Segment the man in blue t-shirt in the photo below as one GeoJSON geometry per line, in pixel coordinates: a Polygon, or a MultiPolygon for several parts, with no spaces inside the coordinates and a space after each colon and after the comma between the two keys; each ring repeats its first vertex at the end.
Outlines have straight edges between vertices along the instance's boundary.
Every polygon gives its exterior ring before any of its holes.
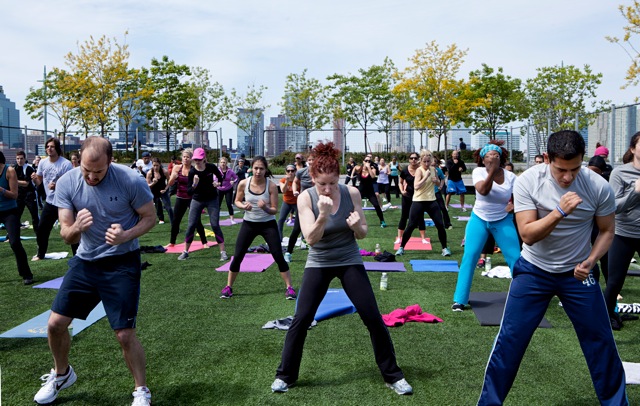
{"type": "Polygon", "coordinates": [[[548,163],[531,167],[517,179],[513,193],[518,230],[524,242],[521,256],[513,267],[513,275],[499,331],[485,373],[483,388],[477,405],[497,405],[503,403],[514,381],[526,349],[552,298],[558,296],[573,325],[587,363],[598,399],[602,405],[628,405],[625,386],[625,373],[617,350],[601,288],[593,277],[592,269],[612,243],[614,231],[615,198],[611,188],[601,176],[581,165],[586,148],[582,136],[574,131],[560,131],[550,135],[548,142],[548,163]],[[592,246],[590,236],[594,221],[600,231],[592,246]]]}
{"type": "Polygon", "coordinates": [[[70,345],[68,327],[74,318],[85,319],[101,300],[110,323],[122,348],[124,357],[135,381],[134,404],[151,405],[151,395],[146,386],[146,364],[144,351],[136,336],[136,321],[139,299],[141,270],[138,237],[149,231],[155,225],[155,212],[151,192],[143,177],[127,167],[112,163],[112,147],[108,140],[100,137],[88,137],[81,149],[81,166],[68,172],[57,181],[54,204],[59,208],[60,233],[66,244],[80,243],[76,255],[69,262],[69,268],[53,303],[48,325],[48,338],[55,365],[49,374],[42,377],[45,382],[33,399],[39,404],[48,404],[55,400],[59,391],[72,385],[78,379],[68,360],[70,345]]]}

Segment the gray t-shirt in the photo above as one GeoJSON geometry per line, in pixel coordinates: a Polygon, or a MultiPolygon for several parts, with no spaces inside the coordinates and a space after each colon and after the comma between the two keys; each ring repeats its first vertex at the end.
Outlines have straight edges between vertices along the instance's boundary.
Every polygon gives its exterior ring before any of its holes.
{"type": "Polygon", "coordinates": [[[300,188],[299,192],[301,192],[313,186],[313,182],[311,176],[309,172],[309,166],[306,167],[297,171],[295,176],[299,180],[300,184],[300,188]]]}
{"type": "Polygon", "coordinates": [[[640,178],[640,169],[636,169],[631,162],[624,165],[616,167],[612,172],[610,176],[610,184],[614,192],[616,204],[615,233],[618,235],[633,238],[640,238],[640,193],[635,192],[635,184],[640,178]]]}
{"type": "Polygon", "coordinates": [[[568,188],[561,188],[551,175],[549,164],[533,166],[517,178],[514,190],[514,204],[516,213],[529,210],[537,210],[539,220],[554,211],[562,196],[568,192],[576,192],[583,201],[568,217],[562,219],[548,236],[532,245],[523,244],[522,255],[524,259],[542,269],[551,273],[559,273],[573,270],[575,266],[587,258],[591,250],[590,236],[595,216],[607,216],[615,211],[615,200],[610,186],[600,175],[586,168],[581,168],[576,178],[568,188]]]}
{"type": "Polygon", "coordinates": [[[57,182],[60,177],[73,168],[71,162],[65,158],[61,156],[54,162],[50,162],[50,158],[43,159],[38,166],[37,175],[43,177],[43,184],[46,196],[46,202],[50,204],[54,204],[55,191],[58,186],[57,182]],[[56,189],[52,190],[47,186],[52,182],[56,182],[56,189]]]}
{"type": "Polygon", "coordinates": [[[57,184],[54,204],[60,208],[70,209],[77,212],[85,208],[91,212],[93,217],[93,225],[81,235],[80,244],[76,255],[82,259],[89,261],[111,256],[124,254],[139,249],[138,239],[134,239],[116,246],[108,245],[105,240],[106,231],[113,224],[119,224],[126,230],[133,228],[139,222],[139,214],[135,211],[153,200],[153,196],[145,180],[137,171],[132,171],[129,167],[118,164],[111,164],[105,177],[97,186],[89,186],[83,178],[81,168],[75,168],[60,179],[57,184]]]}
{"type": "MultiPolygon", "coordinates": [[[[320,267],[354,265],[358,265],[363,263],[354,234],[347,224],[346,219],[354,209],[353,202],[350,195],[348,186],[339,183],[340,195],[340,204],[336,213],[330,216],[325,224],[324,233],[321,239],[309,249],[306,267],[320,267]]],[[[316,188],[309,188],[306,192],[310,194],[312,208],[316,219],[319,214],[317,207],[318,197],[316,188]]]]}

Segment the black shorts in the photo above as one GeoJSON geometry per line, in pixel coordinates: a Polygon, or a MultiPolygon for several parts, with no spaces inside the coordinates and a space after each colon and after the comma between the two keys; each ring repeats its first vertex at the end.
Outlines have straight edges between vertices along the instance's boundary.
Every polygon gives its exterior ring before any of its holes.
{"type": "Polygon", "coordinates": [[[52,311],[67,317],[85,320],[91,311],[102,301],[112,329],[117,330],[127,328],[135,328],[139,300],[141,268],[140,259],[140,251],[136,250],[125,254],[104,258],[94,261],[86,261],[74,256],[68,262],[69,268],[52,305],[52,311]]]}

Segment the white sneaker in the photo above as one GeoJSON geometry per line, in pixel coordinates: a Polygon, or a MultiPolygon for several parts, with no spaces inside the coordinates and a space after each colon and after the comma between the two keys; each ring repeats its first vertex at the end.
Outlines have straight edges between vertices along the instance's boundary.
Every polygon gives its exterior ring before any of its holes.
{"type": "Polygon", "coordinates": [[[221,251],[221,256],[220,261],[227,261],[229,258],[226,252],[227,251],[221,251]]]}
{"type": "Polygon", "coordinates": [[[382,210],[383,212],[389,210],[387,209],[391,208],[392,204],[391,203],[387,203],[382,206],[382,210]]]}
{"type": "Polygon", "coordinates": [[[402,395],[409,395],[413,394],[413,390],[412,388],[404,378],[392,384],[386,382],[386,386],[395,391],[397,394],[402,395]]]}
{"type": "Polygon", "coordinates": [[[158,223],[158,224],[162,225],[160,224],[164,224],[166,223],[162,220],[161,219],[158,223]]]}
{"type": "Polygon", "coordinates": [[[132,392],[133,398],[132,406],[151,406],[151,394],[149,390],[146,386],[141,386],[136,388],[136,391],[132,392]]]}
{"type": "Polygon", "coordinates": [[[400,244],[402,240],[401,237],[397,237],[395,241],[394,240],[394,245],[396,244],[400,244]]]}
{"type": "Polygon", "coordinates": [[[233,225],[237,224],[237,223],[234,219],[230,219],[230,224],[233,225]]]}
{"type": "Polygon", "coordinates": [[[288,389],[289,385],[281,379],[277,378],[278,379],[275,379],[271,386],[271,388],[272,392],[277,393],[283,393],[288,391],[288,389]]]}
{"type": "Polygon", "coordinates": [[[305,242],[301,242],[300,246],[300,250],[307,250],[308,248],[306,243],[305,242]]]}
{"type": "Polygon", "coordinates": [[[426,239],[422,239],[422,243],[425,244],[429,244],[429,241],[426,239]]]}
{"type": "Polygon", "coordinates": [[[462,207],[461,210],[463,212],[467,212],[467,209],[464,207],[462,207]]]}
{"type": "Polygon", "coordinates": [[[387,199],[385,198],[383,198],[383,203],[387,203],[387,199]]]}
{"type": "Polygon", "coordinates": [[[43,375],[40,379],[44,382],[41,388],[34,397],[34,401],[38,404],[48,404],[53,402],[57,397],[60,390],[67,388],[74,384],[77,379],[77,375],[69,364],[69,370],[66,375],[61,376],[57,376],[55,370],[51,369],[50,373],[43,375]]]}

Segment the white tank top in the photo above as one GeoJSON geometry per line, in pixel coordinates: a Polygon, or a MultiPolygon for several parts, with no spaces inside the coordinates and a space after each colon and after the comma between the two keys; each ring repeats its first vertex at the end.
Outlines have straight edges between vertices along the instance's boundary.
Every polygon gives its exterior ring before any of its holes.
{"type": "Polygon", "coordinates": [[[250,203],[252,206],[252,211],[245,211],[243,219],[246,221],[257,222],[265,222],[276,219],[274,214],[269,214],[258,206],[258,201],[263,200],[268,204],[270,204],[270,198],[269,187],[271,183],[267,178],[264,191],[260,194],[256,194],[251,192],[250,188],[253,177],[251,177],[246,179],[245,192],[245,201],[250,203]]]}

